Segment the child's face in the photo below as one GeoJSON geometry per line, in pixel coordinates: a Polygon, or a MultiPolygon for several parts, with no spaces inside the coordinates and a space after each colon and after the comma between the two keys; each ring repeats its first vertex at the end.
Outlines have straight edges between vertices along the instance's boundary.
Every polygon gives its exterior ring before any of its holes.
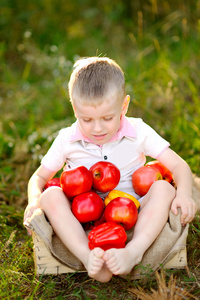
{"type": "Polygon", "coordinates": [[[101,145],[109,141],[114,135],[118,131],[120,124],[120,120],[123,113],[123,103],[119,103],[116,99],[111,98],[111,99],[103,101],[102,104],[95,107],[93,106],[76,104],[74,108],[76,117],[78,121],[80,129],[81,129],[82,133],[95,143],[101,145]]]}

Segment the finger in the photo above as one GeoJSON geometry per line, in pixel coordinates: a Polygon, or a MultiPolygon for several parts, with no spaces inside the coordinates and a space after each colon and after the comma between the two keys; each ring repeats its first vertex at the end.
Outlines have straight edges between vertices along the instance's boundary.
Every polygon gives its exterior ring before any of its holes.
{"type": "Polygon", "coordinates": [[[24,216],[24,222],[28,219],[30,218],[30,213],[25,213],[24,216]]]}
{"type": "Polygon", "coordinates": [[[192,222],[192,220],[193,220],[195,215],[193,210],[191,210],[188,214],[187,218],[186,216],[183,222],[185,224],[192,222]]]}
{"type": "Polygon", "coordinates": [[[181,222],[183,225],[187,225],[186,224],[191,222],[193,219],[195,215],[194,211],[195,212],[192,207],[190,207],[188,208],[188,212],[187,214],[183,214],[181,217],[181,222]]]}
{"type": "Polygon", "coordinates": [[[171,207],[171,211],[175,214],[173,215],[177,215],[178,214],[178,210],[176,205],[173,203],[172,203],[171,207]]]}
{"type": "Polygon", "coordinates": [[[184,225],[187,223],[190,218],[188,214],[188,212],[182,210],[181,217],[181,224],[184,225]]]}
{"type": "Polygon", "coordinates": [[[32,231],[29,227],[28,229],[28,223],[25,221],[23,224],[25,227],[27,231],[27,233],[30,237],[32,235],[32,231]]]}
{"type": "Polygon", "coordinates": [[[192,205],[188,207],[188,214],[184,221],[185,223],[189,223],[194,219],[197,209],[196,204],[194,203],[192,203],[192,205]]]}
{"type": "Polygon", "coordinates": [[[27,229],[27,233],[30,237],[32,235],[32,231],[29,229],[27,229]]]}
{"type": "Polygon", "coordinates": [[[24,223],[29,219],[30,219],[33,214],[32,210],[30,210],[24,213],[24,223]]]}
{"type": "Polygon", "coordinates": [[[24,218],[23,225],[27,228],[25,229],[29,230],[30,220],[30,218],[26,216],[24,216],[24,218]]]}

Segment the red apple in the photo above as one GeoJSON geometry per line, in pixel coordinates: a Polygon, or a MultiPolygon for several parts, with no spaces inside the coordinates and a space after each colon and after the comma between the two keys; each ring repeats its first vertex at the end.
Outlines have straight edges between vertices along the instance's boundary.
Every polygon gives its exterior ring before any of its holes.
{"type": "Polygon", "coordinates": [[[84,193],[78,195],[73,198],[72,205],[71,210],[72,208],[72,212],[75,216],[81,223],[85,223],[97,220],[102,216],[104,208],[104,204],[103,201],[100,196],[96,193],[92,191],[84,193]]]}
{"type": "Polygon", "coordinates": [[[136,206],[134,202],[131,200],[127,198],[123,197],[118,197],[114,199],[106,206],[106,207],[104,212],[106,221],[109,222],[114,222],[118,224],[122,224],[126,231],[132,228],[135,224],[137,220],[138,216],[138,211],[136,206]]]}
{"type": "Polygon", "coordinates": [[[93,181],[93,188],[98,191],[103,192],[107,192],[113,190],[118,184],[120,180],[120,172],[118,168],[113,164],[109,162],[101,161],[100,161],[96,163],[90,168],[91,173],[92,171],[93,181]]]}
{"type": "Polygon", "coordinates": [[[53,178],[46,183],[44,187],[44,189],[46,189],[52,186],[56,186],[61,187],[60,184],[60,178],[56,177],[54,178],[53,178]]]}
{"type": "Polygon", "coordinates": [[[70,169],[62,172],[60,179],[61,188],[62,188],[67,197],[67,198],[71,199],[75,196],[82,193],[90,191],[92,186],[92,173],[86,167],[82,166],[81,166],[74,169],[70,169]]]}
{"type": "Polygon", "coordinates": [[[136,170],[132,175],[132,184],[135,191],[139,196],[144,196],[148,191],[151,186],[155,181],[163,179],[162,178],[161,172],[157,170],[159,169],[143,166],[136,170]]]}
{"type": "Polygon", "coordinates": [[[158,170],[161,174],[163,178],[163,180],[165,180],[170,183],[174,182],[173,181],[173,176],[171,172],[161,163],[159,161],[155,160],[156,161],[152,161],[146,164],[145,166],[148,167],[154,168],[158,170]]]}

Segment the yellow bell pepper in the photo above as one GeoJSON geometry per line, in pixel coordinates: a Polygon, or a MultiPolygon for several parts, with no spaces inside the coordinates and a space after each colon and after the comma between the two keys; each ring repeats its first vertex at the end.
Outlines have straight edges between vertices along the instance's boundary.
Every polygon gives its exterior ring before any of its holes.
{"type": "Polygon", "coordinates": [[[133,196],[127,193],[117,190],[112,190],[112,192],[111,190],[105,198],[104,201],[105,206],[107,206],[109,202],[118,197],[124,197],[129,199],[133,201],[135,204],[137,208],[137,210],[140,206],[140,202],[133,196]]]}

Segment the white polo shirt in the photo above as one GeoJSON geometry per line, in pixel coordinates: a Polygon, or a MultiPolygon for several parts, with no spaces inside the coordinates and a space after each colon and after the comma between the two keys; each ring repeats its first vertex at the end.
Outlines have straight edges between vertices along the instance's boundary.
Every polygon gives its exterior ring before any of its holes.
{"type": "Polygon", "coordinates": [[[68,168],[74,168],[83,165],[89,169],[93,164],[99,161],[108,161],[114,164],[119,168],[121,175],[120,181],[116,189],[126,192],[133,195],[138,199],[140,198],[134,191],[132,185],[132,175],[134,171],[145,164],[146,160],[146,155],[156,159],[164,151],[168,148],[170,144],[153,130],[150,126],[145,123],[139,118],[122,117],[119,130],[117,132],[109,142],[100,146],[94,143],[81,133],[77,121],[70,127],[65,128],[61,130],[47,153],[43,158],[41,162],[43,166],[52,171],[58,172],[65,164],[64,169],[68,168]]]}

